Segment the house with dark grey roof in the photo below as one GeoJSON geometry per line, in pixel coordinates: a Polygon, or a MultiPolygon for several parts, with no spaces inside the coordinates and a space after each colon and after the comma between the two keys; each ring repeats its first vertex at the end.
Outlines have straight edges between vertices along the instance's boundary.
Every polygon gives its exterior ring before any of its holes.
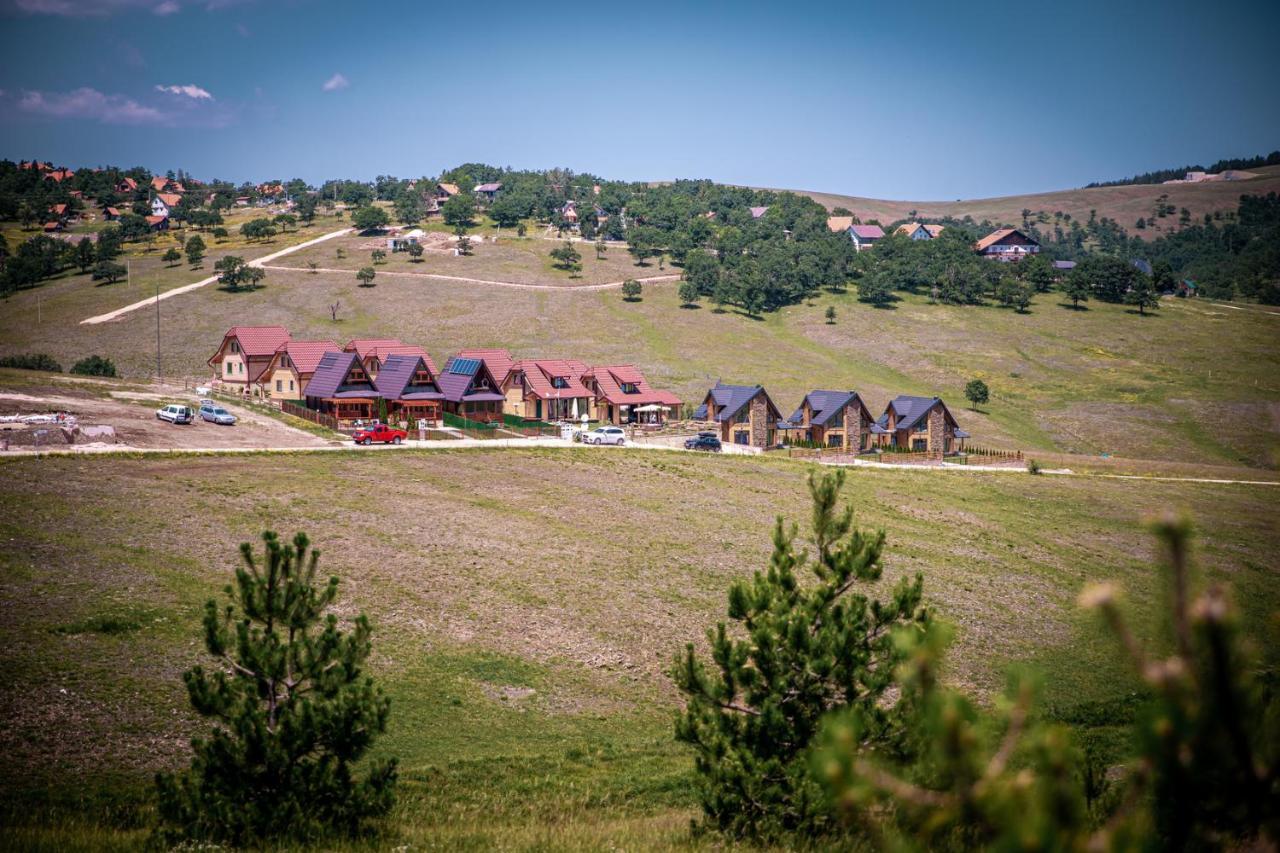
{"type": "Polygon", "coordinates": [[[808,441],[824,447],[855,453],[868,449],[873,441],[873,429],[875,422],[860,395],[854,391],[815,390],[808,393],[783,427],[790,439],[808,441]]]}
{"type": "Polygon", "coordinates": [[[901,395],[890,402],[876,424],[877,444],[915,451],[926,452],[940,456],[961,451],[969,434],[959,428],[958,424],[941,398],[901,395]]]}
{"type": "Polygon", "coordinates": [[[443,397],[444,412],[475,421],[489,423],[502,421],[504,396],[486,361],[482,358],[455,356],[448,361],[437,382],[443,397]]]}
{"type": "Polygon", "coordinates": [[[776,441],[779,424],[782,420],[780,412],[761,385],[731,385],[718,382],[706,395],[703,402],[694,413],[693,419],[714,424],[722,442],[764,448],[772,446],[776,441]]]}
{"type": "Polygon", "coordinates": [[[379,412],[378,401],[383,395],[370,377],[356,352],[330,352],[323,353],[310,380],[302,391],[308,408],[336,417],[340,423],[375,418],[379,412]]]}
{"type": "Polygon", "coordinates": [[[437,426],[441,420],[444,395],[439,386],[433,369],[421,355],[404,353],[387,355],[374,384],[380,394],[387,402],[390,419],[405,422],[411,428],[417,425],[418,421],[426,421],[428,426],[437,426]]]}

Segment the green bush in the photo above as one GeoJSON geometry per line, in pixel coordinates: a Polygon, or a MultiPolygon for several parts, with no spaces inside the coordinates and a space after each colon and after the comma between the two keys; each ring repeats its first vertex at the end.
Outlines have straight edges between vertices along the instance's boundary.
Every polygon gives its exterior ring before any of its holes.
{"type": "Polygon", "coordinates": [[[75,362],[69,373],[80,375],[102,377],[117,377],[118,373],[114,364],[111,360],[97,355],[93,355],[75,362]]]}
{"type": "Polygon", "coordinates": [[[11,368],[51,372],[63,372],[60,364],[50,356],[42,353],[37,354],[23,354],[0,357],[0,368],[11,368]]]}

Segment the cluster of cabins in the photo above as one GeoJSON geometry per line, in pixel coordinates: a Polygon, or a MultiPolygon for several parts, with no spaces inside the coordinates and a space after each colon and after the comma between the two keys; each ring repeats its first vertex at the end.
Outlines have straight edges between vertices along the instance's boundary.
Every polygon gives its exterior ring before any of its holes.
{"type": "Polygon", "coordinates": [[[328,340],[294,340],[283,326],[236,326],[227,331],[216,353],[207,361],[213,369],[215,385],[227,391],[278,402],[292,402],[336,418],[340,425],[385,416],[393,420],[438,425],[446,414],[484,423],[500,423],[507,417],[534,422],[590,420],[614,424],[661,424],[679,416],[681,400],[669,391],[652,389],[642,372],[632,365],[591,366],[573,359],[515,359],[504,349],[466,349],[449,359],[440,370],[425,349],[394,339],[353,339],[343,346],[328,340]]]}
{"type": "Polygon", "coordinates": [[[893,448],[941,456],[960,452],[970,435],[962,430],[942,398],[900,395],[891,400],[878,418],[874,418],[862,397],[855,391],[814,390],[808,393],[789,417],[784,417],[762,386],[716,383],[693,414],[693,419],[711,424],[722,442],[764,448],[787,444],[806,444],[852,454],[883,448],[893,448]]]}
{"type": "MultiPolygon", "coordinates": [[[[1038,253],[1040,249],[1038,242],[1017,228],[1001,228],[974,243],[974,250],[982,256],[999,261],[1016,261],[1025,256],[1038,253]]],[[[887,235],[879,225],[858,223],[855,216],[832,216],[827,219],[828,228],[837,233],[846,232],[858,252],[870,249],[887,235]]],[[[913,222],[900,224],[893,232],[917,241],[936,239],[946,227],[941,225],[913,222]]]]}
{"type": "MultiPolygon", "coordinates": [[[[514,359],[506,349],[463,349],[438,369],[429,352],[396,339],[354,339],[342,346],[331,340],[294,340],[284,326],[239,326],[229,329],[209,362],[217,388],[280,403],[293,403],[336,418],[340,426],[377,418],[438,426],[447,414],[479,423],[591,421],[617,425],[662,425],[680,417],[682,402],[672,392],[652,388],[641,371],[630,364],[594,366],[572,359],[514,359]]],[[[857,391],[811,391],[789,417],[784,417],[762,386],[715,384],[691,416],[716,430],[722,442],[761,448],[804,443],[853,454],[888,447],[943,455],[961,451],[967,437],[943,401],[938,397],[897,396],[875,419],[857,391]]]]}

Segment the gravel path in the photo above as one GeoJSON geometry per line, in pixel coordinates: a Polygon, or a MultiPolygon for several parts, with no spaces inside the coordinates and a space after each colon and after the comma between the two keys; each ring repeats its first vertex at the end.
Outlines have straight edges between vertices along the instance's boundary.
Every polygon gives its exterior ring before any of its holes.
{"type": "MultiPolygon", "coordinates": [[[[441,274],[377,270],[378,277],[391,276],[421,278],[531,290],[564,291],[599,291],[620,288],[624,282],[617,281],[591,285],[554,285],[532,284],[464,277],[441,274]]],[[[352,275],[354,270],[318,267],[314,269],[272,265],[263,267],[270,270],[297,272],[303,273],[318,272],[352,275]]],[[[680,279],[681,275],[660,275],[634,279],[642,284],[675,281],[680,279]]]]}

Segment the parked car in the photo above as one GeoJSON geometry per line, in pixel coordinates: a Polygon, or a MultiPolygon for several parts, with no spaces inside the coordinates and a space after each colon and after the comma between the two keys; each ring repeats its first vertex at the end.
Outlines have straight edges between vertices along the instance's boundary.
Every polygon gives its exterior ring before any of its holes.
{"type": "Polygon", "coordinates": [[[584,434],[582,440],[584,444],[604,445],[608,444],[620,446],[625,445],[625,432],[618,426],[601,426],[584,434]]]}
{"type": "Polygon", "coordinates": [[[156,418],[162,420],[175,424],[191,424],[194,420],[194,412],[189,406],[172,404],[162,407],[156,411],[156,418]]]}
{"type": "Polygon", "coordinates": [[[358,430],[353,433],[353,439],[356,444],[368,445],[374,442],[400,444],[407,436],[407,431],[390,427],[385,424],[377,424],[367,428],[358,430]]]}
{"type": "Polygon", "coordinates": [[[722,450],[721,441],[714,432],[700,432],[699,434],[686,440],[684,444],[685,448],[691,450],[703,450],[713,452],[719,452],[722,450]]]}
{"type": "Polygon", "coordinates": [[[232,425],[236,423],[237,418],[222,407],[218,406],[211,401],[206,401],[201,404],[199,413],[203,420],[221,425],[232,425]]]}

